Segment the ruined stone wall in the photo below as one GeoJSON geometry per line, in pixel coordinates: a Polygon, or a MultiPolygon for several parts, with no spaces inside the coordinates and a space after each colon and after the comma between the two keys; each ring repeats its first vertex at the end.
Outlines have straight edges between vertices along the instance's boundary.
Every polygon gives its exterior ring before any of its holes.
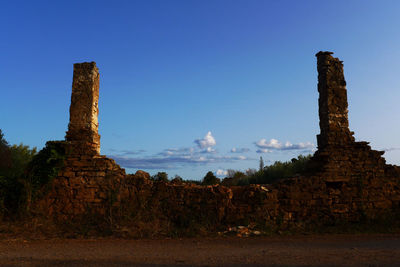
{"type": "Polygon", "coordinates": [[[332,52],[319,52],[317,55],[318,83],[319,101],[319,108],[320,128],[321,132],[317,137],[318,149],[325,149],[326,147],[341,146],[355,141],[352,132],[349,131],[347,94],[346,84],[343,71],[343,63],[337,58],[331,56],[332,52]]]}
{"type": "Polygon", "coordinates": [[[332,56],[333,52],[320,52],[316,54],[317,58],[319,102],[320,132],[317,136],[318,146],[318,150],[312,159],[311,171],[313,175],[317,174],[322,177],[327,181],[347,181],[360,179],[367,180],[377,177],[382,179],[390,173],[393,175],[398,175],[393,173],[393,166],[386,165],[386,161],[382,156],[384,152],[371,149],[367,142],[355,142],[353,135],[354,133],[349,130],[348,115],[347,90],[343,72],[343,64],[339,59],[332,56]]]}
{"type": "Polygon", "coordinates": [[[332,223],[338,220],[356,222],[364,218],[378,218],[383,214],[400,214],[400,168],[386,164],[381,151],[372,150],[367,142],[356,142],[349,128],[347,94],[342,62],[332,56],[332,52],[319,52],[317,55],[320,127],[321,131],[318,137],[318,150],[312,158],[309,171],[305,176],[283,180],[270,185],[255,185],[234,187],[216,186],[198,186],[184,183],[178,184],[151,181],[147,173],[139,171],[134,175],[128,175],[112,160],[99,155],[100,138],[97,132],[98,71],[94,63],[75,64],[69,128],[65,143],[67,153],[64,167],[56,178],[48,195],[40,201],[42,213],[59,220],[68,220],[94,213],[108,218],[113,217],[130,229],[142,229],[148,227],[157,234],[172,228],[188,229],[196,225],[208,232],[236,225],[252,223],[261,226],[293,225],[301,227],[314,223],[332,223]]]}

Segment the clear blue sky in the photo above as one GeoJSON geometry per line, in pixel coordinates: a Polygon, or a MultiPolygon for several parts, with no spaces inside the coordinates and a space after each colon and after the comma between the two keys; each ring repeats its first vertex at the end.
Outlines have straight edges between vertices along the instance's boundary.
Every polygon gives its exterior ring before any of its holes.
{"type": "Polygon", "coordinates": [[[236,1],[145,0],[139,1],[0,1],[0,126],[10,144],[21,143],[42,148],[47,140],[62,140],[68,125],[73,62],[96,61],[101,73],[99,129],[103,154],[114,157],[130,173],[142,168],[151,173],[165,171],[171,176],[178,174],[187,179],[201,179],[208,170],[222,174],[227,169],[257,168],[260,155],[269,163],[278,160],[288,160],[300,154],[306,154],[313,150],[319,130],[318,123],[316,53],[321,50],[333,51],[344,63],[348,90],[350,127],[355,133],[356,139],[370,141],[374,149],[387,149],[385,156],[389,163],[400,164],[400,104],[400,1],[236,1]]]}

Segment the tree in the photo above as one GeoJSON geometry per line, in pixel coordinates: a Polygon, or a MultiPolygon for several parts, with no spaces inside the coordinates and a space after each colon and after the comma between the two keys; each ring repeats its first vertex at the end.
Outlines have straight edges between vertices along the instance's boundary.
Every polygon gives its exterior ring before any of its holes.
{"type": "Polygon", "coordinates": [[[216,177],[213,173],[213,172],[210,171],[208,172],[207,173],[203,179],[202,184],[205,185],[213,185],[218,184],[220,183],[220,179],[216,177]]]}
{"type": "Polygon", "coordinates": [[[254,174],[258,171],[256,169],[250,168],[245,171],[246,176],[251,176],[256,175],[254,174]]]}
{"type": "Polygon", "coordinates": [[[298,157],[286,162],[277,161],[273,164],[264,168],[262,172],[257,172],[254,176],[250,177],[249,182],[251,184],[270,184],[275,182],[281,179],[293,177],[298,176],[305,172],[311,157],[311,155],[306,156],[300,155],[298,157]]]}
{"type": "Polygon", "coordinates": [[[7,141],[5,140],[4,135],[1,129],[0,130],[0,147],[7,147],[9,146],[7,141]]]}
{"type": "Polygon", "coordinates": [[[260,155],[259,169],[260,172],[264,170],[264,161],[262,157],[260,155]]]}
{"type": "Polygon", "coordinates": [[[229,178],[233,178],[235,174],[237,171],[232,169],[228,169],[227,172],[227,177],[229,178]]]}
{"type": "Polygon", "coordinates": [[[1,129],[0,130],[0,177],[5,174],[2,173],[6,171],[10,168],[11,168],[12,160],[10,148],[8,142],[5,140],[4,135],[1,129]]]}
{"type": "Polygon", "coordinates": [[[180,175],[175,175],[173,179],[171,181],[172,183],[179,184],[183,183],[183,181],[182,177],[178,176],[180,175]]]}
{"type": "Polygon", "coordinates": [[[52,180],[55,178],[64,164],[65,154],[65,149],[63,141],[48,141],[43,149],[38,152],[32,159],[29,163],[26,169],[27,170],[22,181],[24,188],[26,210],[29,210],[30,204],[33,200],[41,197],[43,193],[47,191],[50,188],[52,180]]]}
{"type": "Polygon", "coordinates": [[[24,192],[24,182],[23,182],[27,175],[27,167],[36,153],[36,148],[30,149],[29,147],[22,144],[18,145],[9,146],[8,142],[4,139],[4,135],[0,130],[0,216],[6,214],[6,215],[15,214],[24,198],[23,194],[24,192]]]}
{"type": "Polygon", "coordinates": [[[159,172],[151,178],[153,178],[153,180],[157,181],[161,181],[168,182],[168,174],[165,172],[159,172]]]}
{"type": "Polygon", "coordinates": [[[13,177],[21,178],[23,177],[29,162],[32,160],[35,155],[36,155],[37,151],[36,147],[32,148],[32,150],[29,146],[21,144],[11,146],[10,148],[12,159],[12,167],[10,170],[10,176],[15,176],[13,177]]]}

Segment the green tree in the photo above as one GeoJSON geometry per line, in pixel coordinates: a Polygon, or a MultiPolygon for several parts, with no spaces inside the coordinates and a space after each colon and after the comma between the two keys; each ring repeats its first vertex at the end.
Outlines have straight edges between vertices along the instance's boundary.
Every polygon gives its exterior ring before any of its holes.
{"type": "Polygon", "coordinates": [[[1,129],[0,130],[0,147],[8,147],[8,142],[5,140],[4,135],[1,129]]]}
{"type": "Polygon", "coordinates": [[[27,173],[22,181],[24,185],[24,189],[26,209],[29,210],[30,204],[33,200],[41,196],[41,194],[46,193],[50,186],[53,179],[57,176],[60,169],[63,166],[65,157],[65,149],[63,141],[48,141],[43,149],[38,152],[32,159],[29,163],[27,167],[27,173]]]}
{"type": "Polygon", "coordinates": [[[161,181],[168,182],[168,174],[165,172],[159,172],[153,176],[152,179],[155,181],[161,181]]]}
{"type": "Polygon", "coordinates": [[[36,153],[36,148],[31,149],[27,146],[22,144],[18,145],[9,146],[5,140],[2,131],[0,134],[0,155],[1,159],[0,170],[0,215],[10,215],[16,213],[23,199],[24,186],[22,181],[26,178],[28,165],[36,153]]]}
{"type": "Polygon", "coordinates": [[[213,172],[210,171],[208,172],[207,173],[203,179],[202,184],[205,185],[213,185],[218,184],[220,183],[220,179],[216,177],[213,173],[213,172]]]}
{"type": "Polygon", "coordinates": [[[4,135],[1,129],[0,130],[0,178],[2,175],[2,173],[10,168],[11,168],[12,159],[11,158],[11,151],[10,151],[8,142],[5,140],[4,135]]]}
{"type": "Polygon", "coordinates": [[[172,178],[171,182],[177,184],[183,183],[183,178],[181,176],[177,175],[175,175],[173,179],[172,178]]]}
{"type": "Polygon", "coordinates": [[[261,173],[264,169],[264,161],[262,157],[260,155],[259,169],[259,170],[261,173]]]}
{"type": "Polygon", "coordinates": [[[29,146],[21,144],[11,146],[10,149],[12,160],[12,166],[9,170],[9,172],[8,176],[11,177],[19,178],[23,178],[25,173],[26,173],[26,169],[29,163],[33,158],[36,155],[37,151],[36,147],[32,148],[32,150],[29,146]]]}
{"type": "Polygon", "coordinates": [[[298,157],[286,162],[277,161],[273,164],[264,168],[263,172],[258,172],[253,176],[249,178],[249,184],[269,184],[277,181],[281,179],[293,177],[300,175],[306,171],[307,165],[311,157],[311,155],[306,156],[300,155],[298,157]]]}

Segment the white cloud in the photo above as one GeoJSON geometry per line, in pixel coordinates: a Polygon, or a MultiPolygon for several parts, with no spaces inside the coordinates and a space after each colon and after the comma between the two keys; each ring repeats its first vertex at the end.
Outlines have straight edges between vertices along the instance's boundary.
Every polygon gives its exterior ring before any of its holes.
{"type": "Polygon", "coordinates": [[[194,141],[198,146],[202,149],[214,146],[216,145],[216,143],[215,139],[212,135],[211,131],[209,131],[205,136],[203,139],[198,139],[194,141]]]}
{"type": "Polygon", "coordinates": [[[230,152],[233,153],[245,153],[250,151],[250,149],[248,148],[239,148],[233,147],[235,148],[232,148],[230,152]]]}
{"type": "Polygon", "coordinates": [[[175,156],[180,155],[178,156],[190,155],[194,153],[194,148],[190,147],[185,147],[183,148],[170,148],[166,149],[159,153],[159,155],[166,156],[175,156]]]}
{"type": "Polygon", "coordinates": [[[257,143],[256,141],[256,146],[260,148],[270,148],[279,149],[283,146],[282,145],[278,140],[274,139],[271,139],[268,143],[267,141],[264,137],[263,139],[260,139],[257,143]]]}
{"type": "Polygon", "coordinates": [[[226,170],[218,169],[215,173],[215,175],[220,177],[225,176],[227,176],[228,172],[226,170]]]}
{"type": "Polygon", "coordinates": [[[152,155],[148,156],[136,157],[132,157],[128,155],[108,155],[117,161],[117,163],[126,168],[149,169],[165,169],[178,168],[187,165],[193,165],[217,163],[229,163],[246,160],[251,160],[251,159],[241,155],[235,156],[219,155],[216,153],[204,153],[204,151],[200,151],[189,148],[182,148],[178,149],[167,149],[159,153],[152,155]]]}
{"type": "Polygon", "coordinates": [[[261,148],[255,152],[260,153],[272,152],[269,150],[310,150],[314,149],[315,146],[311,143],[310,142],[294,144],[288,141],[284,144],[283,144],[276,139],[272,139],[268,142],[267,140],[263,138],[256,142],[255,143],[256,147],[261,148]]]}
{"type": "Polygon", "coordinates": [[[258,153],[271,153],[272,151],[268,149],[259,149],[255,152],[258,153]]]}
{"type": "Polygon", "coordinates": [[[201,152],[203,153],[216,153],[216,150],[211,147],[207,147],[206,149],[201,152]]]}
{"type": "MultiPolygon", "coordinates": [[[[202,165],[220,163],[231,163],[246,160],[253,160],[242,155],[220,155],[214,147],[216,142],[210,131],[203,137],[205,138],[194,140],[198,147],[169,148],[152,155],[137,155],[139,156],[118,153],[109,156],[117,161],[117,163],[126,168],[151,169],[165,169],[178,168],[189,165],[202,165]]],[[[236,151],[246,151],[249,149],[241,148],[240,149],[236,149],[236,151]]]]}

